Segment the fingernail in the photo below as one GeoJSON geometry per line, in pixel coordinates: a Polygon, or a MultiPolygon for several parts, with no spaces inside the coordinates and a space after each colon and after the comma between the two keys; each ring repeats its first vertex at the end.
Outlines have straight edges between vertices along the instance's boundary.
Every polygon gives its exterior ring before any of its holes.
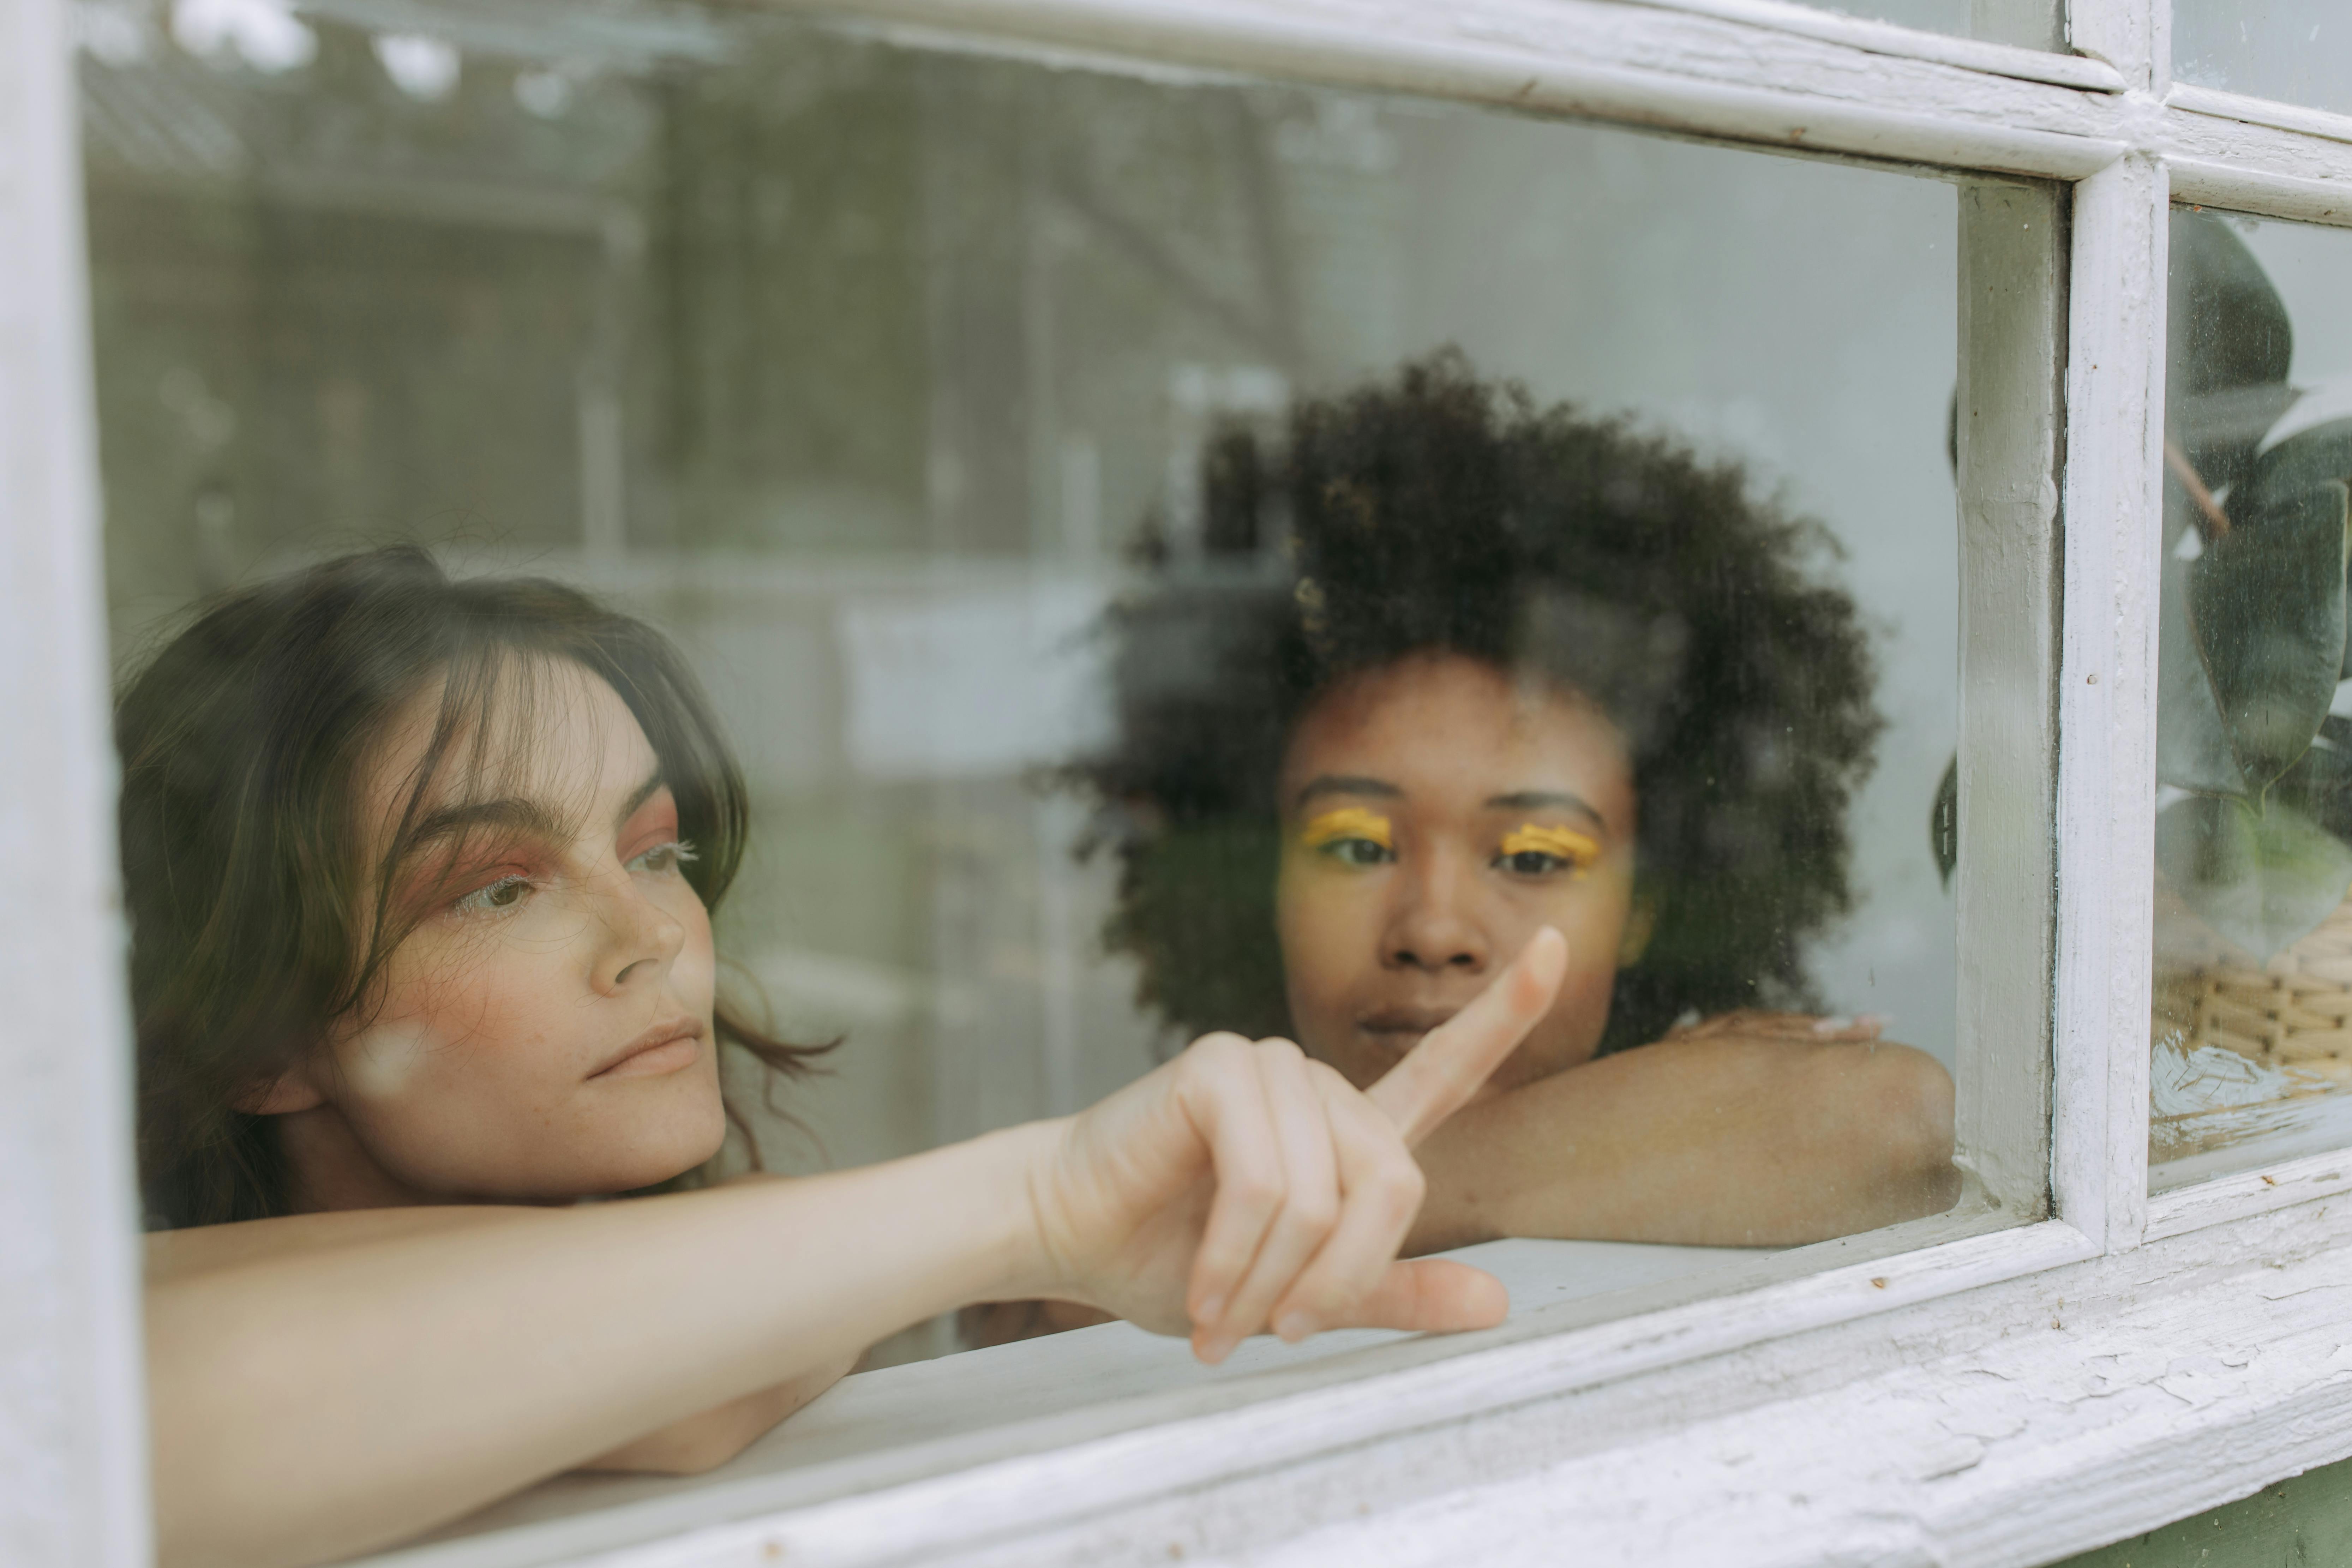
{"type": "Polygon", "coordinates": [[[1891,1016],[1876,1014],[1864,1014],[1857,1016],[1855,1023],[1860,1026],[1883,1030],[1891,1025],[1891,1016]]]}
{"type": "Polygon", "coordinates": [[[1286,1342],[1297,1343],[1315,1332],[1315,1325],[1309,1315],[1302,1310],[1295,1310],[1282,1316],[1276,1324],[1276,1335],[1286,1342]]]}
{"type": "Polygon", "coordinates": [[[1204,1299],[1192,1315],[1195,1324],[1213,1324],[1222,1314],[1225,1300],[1219,1294],[1204,1299]]]}
{"type": "Polygon", "coordinates": [[[1813,1026],[1813,1032],[1824,1035],[1840,1032],[1853,1026],[1854,1020],[1843,1016],[1832,1016],[1818,1019],[1813,1026]]]}

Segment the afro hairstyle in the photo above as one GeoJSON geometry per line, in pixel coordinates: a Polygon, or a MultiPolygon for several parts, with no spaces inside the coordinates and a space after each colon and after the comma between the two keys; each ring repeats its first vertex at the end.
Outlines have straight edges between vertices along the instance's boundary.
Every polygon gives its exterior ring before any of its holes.
{"type": "Polygon", "coordinates": [[[1636,896],[1654,922],[1644,952],[1617,975],[1602,1052],[1657,1040],[1684,1012],[1812,1005],[1802,963],[1806,941],[1849,910],[1847,812],[1880,731],[1872,656],[1851,595],[1810,575],[1813,557],[1839,553],[1826,530],[1752,497],[1742,469],[1566,404],[1540,409],[1521,384],[1482,381],[1457,350],[1406,363],[1393,380],[1293,405],[1278,442],[1235,423],[1220,429],[1202,456],[1199,548],[1178,554],[1155,521],[1138,547],[1149,580],[1106,616],[1118,738],[1061,775],[1096,801],[1097,826],[1081,853],[1114,852],[1120,879],[1105,944],[1141,961],[1139,1000],[1187,1036],[1221,1028],[1261,1036],[1291,1034],[1273,908],[1281,822],[1274,784],[1295,722],[1336,683],[1420,654],[1464,655],[1519,677],[1535,674],[1601,704],[1629,742],[1638,805],[1636,896]]]}

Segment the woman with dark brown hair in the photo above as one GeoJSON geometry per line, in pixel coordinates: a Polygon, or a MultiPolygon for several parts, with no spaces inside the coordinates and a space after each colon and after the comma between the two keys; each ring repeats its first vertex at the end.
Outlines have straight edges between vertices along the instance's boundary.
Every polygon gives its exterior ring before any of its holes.
{"type": "Polygon", "coordinates": [[[392,1542],[572,1467],[697,1469],[719,1461],[832,1384],[869,1343],[908,1324],[975,1301],[1072,1300],[1191,1340],[1213,1362],[1256,1331],[1294,1339],[1342,1323],[1442,1331],[1494,1324],[1507,1308],[1497,1282],[1456,1262],[1395,1260],[1423,1193],[1408,1147],[1464,1102],[1551,1005],[1567,954],[1548,928],[1465,1011],[1361,1092],[1286,1041],[1213,1035],[1095,1109],[882,1165],[811,1178],[697,1184],[727,1132],[718,1051],[739,1046],[790,1076],[810,1053],[762,1037],[718,1000],[710,915],[736,869],[748,826],[742,783],[689,671],[655,632],[551,582],[450,580],[419,552],[345,557],[212,605],[128,687],[117,720],[149,1239],[147,1317],[158,1533],[165,1563],[301,1564],[392,1542]]]}

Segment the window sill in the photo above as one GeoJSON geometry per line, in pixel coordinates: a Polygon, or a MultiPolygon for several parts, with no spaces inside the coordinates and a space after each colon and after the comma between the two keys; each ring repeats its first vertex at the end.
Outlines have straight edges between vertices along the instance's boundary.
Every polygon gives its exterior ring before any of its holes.
{"type": "Polygon", "coordinates": [[[1182,1351],[1110,1329],[868,1375],[822,1405],[716,1479],[557,1483],[471,1522],[468,1534],[373,1559],[378,1568],[502,1568],[559,1563],[628,1568],[955,1560],[1095,1563],[1247,1552],[1288,1562],[1554,1561],[1569,1541],[1594,1557],[1655,1562],[2043,1562],[2132,1534],[2352,1453],[2352,1334],[2340,1326],[2352,1275],[2352,1205],[2315,1202],[2104,1257],[2060,1221],[2002,1231],[1781,1280],[1727,1300],[1723,1286],[1815,1255],[1703,1260],[1704,1269],[1579,1297],[1555,1269],[1556,1300],[1538,1303],[1542,1258],[1500,1258],[1525,1307],[1511,1342],[1329,1343],[1307,1358],[1269,1345],[1228,1373],[1172,1374],[1182,1351]],[[970,1424],[995,1369],[1032,1404],[1011,1426],[970,1424]],[[1561,1316],[1620,1311],[1678,1291],[1706,1299],[1559,1331],[1561,1316]],[[909,1410],[929,1424],[927,1442],[884,1448],[882,1424],[909,1410]]]}
{"type": "MultiPolygon", "coordinates": [[[[1247,1403],[1283,1374],[1318,1368],[1317,1380],[1350,1373],[1370,1350],[1408,1342],[1413,1336],[1378,1331],[1338,1331],[1293,1347],[1267,1338],[1249,1342],[1219,1368],[1197,1363],[1185,1342],[1117,1323],[853,1375],[715,1473],[689,1479],[577,1474],[542,1485],[437,1533],[429,1542],[371,1560],[391,1568],[497,1568],[562,1559],[568,1552],[659,1538],[683,1526],[740,1517],[971,1467],[1019,1450],[1038,1450],[1215,1405],[1247,1403]]],[[[1743,1249],[1514,1240],[1447,1253],[1496,1273],[1509,1288],[1517,1319],[1617,1300],[1651,1287],[1685,1294],[1707,1289],[1700,1279],[1777,1255],[1743,1249]]]]}

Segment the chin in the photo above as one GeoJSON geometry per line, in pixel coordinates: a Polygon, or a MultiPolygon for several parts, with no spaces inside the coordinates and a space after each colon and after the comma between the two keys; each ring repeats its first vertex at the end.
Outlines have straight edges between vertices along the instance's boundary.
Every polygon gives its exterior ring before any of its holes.
{"type": "Polygon", "coordinates": [[[729,1125],[722,1106],[714,1095],[707,1105],[668,1113],[631,1129],[628,1137],[615,1137],[612,1145],[625,1152],[601,1177],[598,1185],[607,1193],[629,1192],[662,1184],[699,1167],[717,1155],[724,1145],[729,1125]]]}

